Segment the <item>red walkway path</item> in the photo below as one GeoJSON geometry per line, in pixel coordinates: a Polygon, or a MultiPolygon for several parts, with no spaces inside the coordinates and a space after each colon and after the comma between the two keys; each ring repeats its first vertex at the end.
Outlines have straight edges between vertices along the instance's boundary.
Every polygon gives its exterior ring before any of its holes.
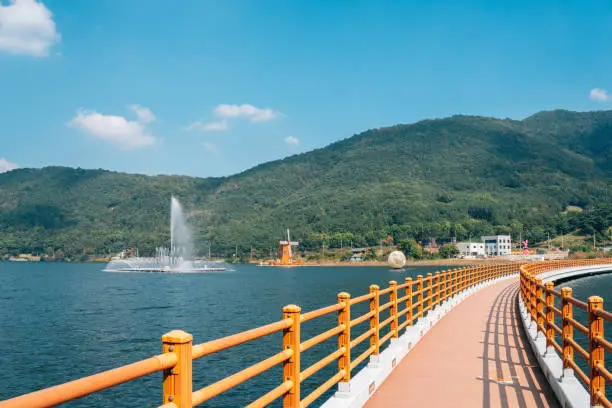
{"type": "Polygon", "coordinates": [[[438,408],[453,407],[558,407],[557,402],[539,369],[520,325],[517,303],[518,289],[517,280],[507,280],[488,287],[472,295],[445,316],[404,359],[373,396],[365,407],[371,408],[382,407],[434,407],[438,408]]]}

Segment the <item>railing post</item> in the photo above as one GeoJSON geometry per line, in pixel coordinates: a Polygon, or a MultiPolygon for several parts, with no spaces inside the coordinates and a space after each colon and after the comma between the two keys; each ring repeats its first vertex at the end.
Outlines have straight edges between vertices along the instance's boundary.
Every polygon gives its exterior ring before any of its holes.
{"type": "Polygon", "coordinates": [[[553,328],[554,320],[554,313],[553,309],[554,303],[554,295],[552,291],[554,287],[554,283],[549,281],[545,285],[545,302],[546,324],[546,353],[554,353],[553,343],[555,339],[555,332],[553,328]]]}
{"type": "Polygon", "coordinates": [[[351,318],[350,313],[350,293],[342,292],[337,295],[338,303],[343,304],[343,308],[338,313],[338,325],[344,325],[344,330],[338,334],[338,348],[340,349],[344,348],[344,353],[338,360],[338,370],[340,371],[344,370],[344,376],[340,383],[346,383],[346,385],[339,384],[339,391],[350,391],[348,388],[351,377],[350,369],[351,357],[351,352],[350,345],[351,339],[350,322],[351,318]]]}
{"type": "Polygon", "coordinates": [[[370,329],[373,329],[374,331],[370,336],[370,347],[376,347],[370,358],[370,363],[377,367],[378,363],[379,353],[380,348],[379,339],[379,333],[380,329],[379,324],[379,298],[380,298],[378,285],[370,285],[370,293],[373,293],[374,295],[370,301],[370,312],[374,311],[373,315],[370,318],[370,329]]]}
{"type": "Polygon", "coordinates": [[[440,298],[439,304],[442,304],[446,299],[446,292],[448,277],[448,271],[443,270],[440,275],[440,292],[439,300],[440,298]]]}
{"type": "MultiPolygon", "coordinates": [[[[427,309],[430,310],[432,309],[434,300],[433,283],[433,277],[432,273],[428,273],[426,281],[427,281],[427,299],[428,297],[427,304],[427,309]]],[[[423,301],[423,287],[422,284],[420,289],[421,297],[419,301],[423,301]]],[[[422,306],[422,302],[421,302],[421,306],[419,306],[419,313],[421,313],[421,315],[423,310],[422,306]]],[[[423,277],[420,274],[419,277],[423,277]]]]}
{"type": "Polygon", "coordinates": [[[192,346],[193,336],[181,330],[174,330],[167,333],[162,336],[162,348],[164,353],[172,352],[175,353],[178,359],[177,363],[174,367],[163,372],[163,404],[173,402],[177,408],[192,408],[192,346]]]}
{"type": "Polygon", "coordinates": [[[564,371],[573,369],[570,363],[574,358],[574,350],[571,341],[573,338],[573,327],[569,320],[569,319],[573,319],[573,309],[572,304],[569,299],[572,297],[572,288],[568,287],[561,288],[562,300],[561,298],[562,306],[562,330],[563,336],[562,340],[563,354],[563,365],[564,371]]]}
{"type": "MultiPolygon", "coordinates": [[[[425,286],[424,285],[423,275],[418,275],[417,278],[417,303],[418,305],[417,310],[417,314],[418,318],[422,318],[423,316],[423,311],[424,307],[423,303],[425,286]]],[[[427,281],[428,280],[425,280],[425,285],[427,281]]]]}
{"type": "Polygon", "coordinates": [[[389,281],[389,285],[391,289],[390,296],[390,302],[392,302],[390,309],[390,316],[393,316],[393,320],[391,321],[391,325],[390,330],[394,332],[391,338],[398,338],[398,334],[399,330],[398,329],[399,325],[398,320],[398,309],[397,298],[398,300],[397,291],[397,281],[389,281]]]}
{"type": "Polygon", "coordinates": [[[538,278],[536,281],[536,314],[537,330],[538,336],[545,333],[544,324],[544,319],[542,315],[544,311],[542,295],[543,295],[543,291],[541,286],[542,284],[542,280],[538,278]]]}
{"type": "Polygon", "coordinates": [[[435,295],[435,306],[439,306],[441,298],[440,289],[441,284],[440,279],[440,272],[435,272],[435,287],[434,291],[435,295]]]}
{"type": "Polygon", "coordinates": [[[406,298],[406,320],[408,321],[407,326],[413,326],[413,314],[412,307],[413,303],[412,286],[412,278],[408,277],[405,280],[406,288],[405,292],[406,298]]]}
{"type": "Polygon", "coordinates": [[[283,382],[292,381],[292,387],[288,393],[283,396],[283,408],[299,408],[301,396],[300,387],[300,338],[301,334],[300,321],[300,317],[301,307],[294,305],[287,305],[282,310],[284,319],[292,318],[292,323],[290,327],[283,330],[283,350],[293,350],[292,356],[283,363],[283,382]]]}
{"type": "Polygon", "coordinates": [[[536,292],[536,282],[534,277],[530,275],[530,299],[531,297],[530,311],[532,318],[533,321],[537,323],[537,318],[536,307],[537,303],[536,292]]]}
{"type": "Polygon", "coordinates": [[[603,339],[604,329],[604,322],[603,318],[597,315],[595,311],[603,309],[603,299],[598,296],[590,296],[588,300],[589,328],[589,338],[590,352],[589,356],[590,376],[590,385],[591,407],[601,406],[600,399],[600,395],[605,396],[605,384],[606,380],[599,370],[597,366],[604,366],[604,346],[596,340],[603,339]]]}

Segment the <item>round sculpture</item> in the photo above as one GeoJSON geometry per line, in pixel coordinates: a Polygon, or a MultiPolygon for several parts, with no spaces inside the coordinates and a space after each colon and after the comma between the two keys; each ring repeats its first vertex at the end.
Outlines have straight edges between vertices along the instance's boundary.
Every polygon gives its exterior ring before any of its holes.
{"type": "Polygon", "coordinates": [[[388,264],[394,269],[401,269],[406,263],[406,258],[402,251],[394,251],[389,254],[388,260],[388,264]]]}

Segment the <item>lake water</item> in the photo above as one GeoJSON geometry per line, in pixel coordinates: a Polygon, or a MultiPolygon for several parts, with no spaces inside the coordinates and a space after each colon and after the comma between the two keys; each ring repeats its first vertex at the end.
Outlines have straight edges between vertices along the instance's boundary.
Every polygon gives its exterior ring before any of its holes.
{"type": "MultiPolygon", "coordinates": [[[[321,267],[275,268],[238,265],[235,272],[196,274],[116,273],[102,272],[103,264],[0,263],[0,337],[6,340],[0,358],[0,400],[133,362],[161,352],[161,335],[173,329],[182,329],[194,335],[194,344],[217,338],[281,319],[283,305],[295,303],[307,311],[334,303],[338,292],[347,291],[354,296],[365,294],[372,283],[386,287],[389,280],[401,282],[406,277],[440,270],[433,267],[411,267],[400,273],[384,267],[321,267]]],[[[194,390],[279,352],[282,345],[280,335],[272,335],[261,340],[197,360],[194,364],[194,390]]],[[[65,405],[72,407],[158,406],[161,402],[161,373],[143,378],[65,405]]],[[[282,374],[279,367],[208,402],[209,407],[242,407],[281,383],[282,374]]],[[[331,352],[336,346],[336,339],[330,340],[307,351],[302,358],[302,368],[331,352]]],[[[336,315],[303,324],[302,340],[333,327],[336,315]]],[[[308,379],[303,385],[303,397],[332,375],[337,367],[333,365],[308,379]]],[[[366,311],[368,305],[353,308],[353,316],[366,311]]],[[[354,337],[366,329],[367,322],[352,332],[354,337]]]]}
{"type": "MultiPolygon", "coordinates": [[[[238,265],[235,272],[198,274],[112,273],[102,272],[103,264],[0,263],[0,335],[5,341],[0,358],[0,400],[116,367],[158,354],[161,350],[161,335],[173,329],[181,329],[194,334],[194,344],[231,334],[281,319],[282,305],[296,303],[305,311],[335,303],[337,292],[347,291],[354,296],[365,294],[372,283],[386,287],[389,280],[403,281],[405,277],[433,272],[441,267],[410,267],[401,273],[381,267],[338,267],[264,268],[248,265],[238,265]]],[[[249,366],[282,350],[280,334],[272,336],[194,361],[194,390],[249,366]]],[[[149,376],[65,405],[71,407],[157,406],[161,404],[161,373],[149,376]]],[[[280,384],[283,372],[278,367],[206,403],[208,407],[242,407],[280,384]]],[[[591,294],[612,294],[612,279],[605,275],[564,283],[573,287],[575,296],[584,300],[591,294]]],[[[336,339],[330,340],[309,350],[302,355],[302,369],[331,352],[336,346],[336,339]]],[[[335,326],[335,315],[303,324],[302,341],[335,326]]],[[[333,364],[303,382],[302,398],[333,374],[337,368],[333,364]]],[[[367,311],[367,304],[352,309],[353,318],[367,311]]],[[[366,329],[365,324],[351,331],[354,338],[366,329]]],[[[365,341],[353,354],[354,359],[367,346],[365,341]]],[[[326,399],[322,398],[311,406],[317,406],[326,399]]]]}

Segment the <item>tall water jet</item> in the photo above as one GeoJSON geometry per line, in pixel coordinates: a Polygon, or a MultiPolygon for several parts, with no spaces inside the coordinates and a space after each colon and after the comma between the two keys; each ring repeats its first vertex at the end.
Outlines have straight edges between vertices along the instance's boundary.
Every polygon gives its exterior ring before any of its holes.
{"type": "Polygon", "coordinates": [[[170,217],[171,221],[170,226],[171,244],[169,249],[165,247],[157,247],[152,257],[135,257],[127,255],[133,251],[123,251],[117,256],[113,257],[106,267],[104,271],[126,272],[130,271],[147,272],[202,272],[231,270],[230,266],[223,263],[194,259],[194,249],[191,230],[188,224],[180,202],[172,195],[171,200],[170,217]]]}
{"type": "Polygon", "coordinates": [[[171,256],[177,257],[181,257],[185,260],[191,260],[193,253],[193,246],[191,230],[186,222],[186,219],[180,202],[172,195],[171,200],[171,256]]]}

